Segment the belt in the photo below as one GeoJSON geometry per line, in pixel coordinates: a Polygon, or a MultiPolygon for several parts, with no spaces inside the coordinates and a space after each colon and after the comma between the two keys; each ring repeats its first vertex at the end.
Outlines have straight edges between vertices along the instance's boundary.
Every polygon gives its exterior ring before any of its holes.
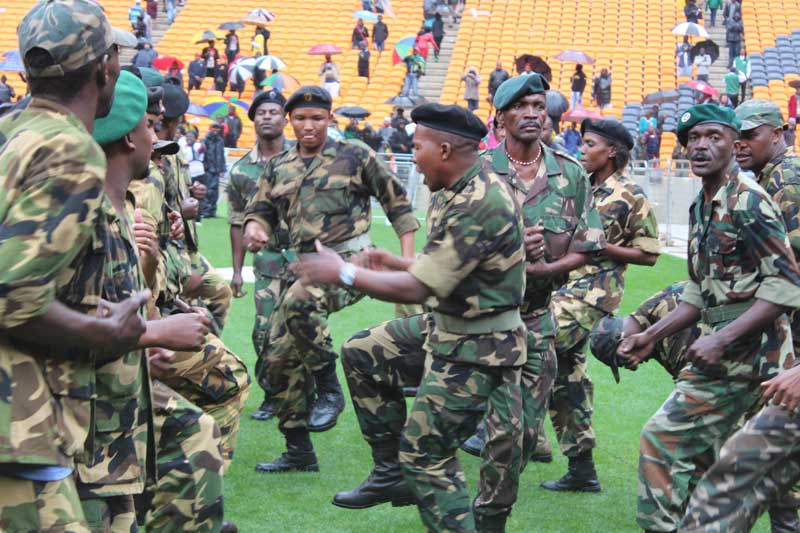
{"type": "Polygon", "coordinates": [[[372,243],[368,233],[362,233],[361,235],[339,242],[327,245],[329,248],[338,253],[355,252],[359,252],[371,246],[372,243]]]}
{"type": "Polygon", "coordinates": [[[435,322],[436,326],[446,332],[458,334],[483,334],[496,332],[513,330],[523,325],[519,309],[514,309],[494,315],[469,319],[450,315],[446,315],[435,311],[431,313],[435,322]]]}
{"type": "Polygon", "coordinates": [[[701,310],[701,320],[706,324],[710,326],[723,322],[734,320],[746,312],[754,303],[754,299],[750,299],[745,301],[721,305],[701,310]]]}

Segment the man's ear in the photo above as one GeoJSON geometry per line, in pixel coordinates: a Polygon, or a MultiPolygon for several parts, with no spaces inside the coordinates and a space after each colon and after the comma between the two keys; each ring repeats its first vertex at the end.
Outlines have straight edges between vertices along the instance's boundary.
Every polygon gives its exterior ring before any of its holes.
{"type": "Polygon", "coordinates": [[[449,142],[442,142],[440,145],[440,149],[441,157],[443,161],[447,160],[452,157],[453,153],[453,145],[449,142]]]}

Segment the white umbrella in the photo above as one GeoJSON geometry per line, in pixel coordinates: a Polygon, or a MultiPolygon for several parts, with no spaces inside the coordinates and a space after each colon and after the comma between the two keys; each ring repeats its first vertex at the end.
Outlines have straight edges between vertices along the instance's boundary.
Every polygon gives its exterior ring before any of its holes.
{"type": "Polygon", "coordinates": [[[255,67],[261,70],[268,71],[266,70],[280,69],[278,70],[286,69],[286,65],[281,59],[276,56],[272,55],[263,55],[255,58],[255,67]]]}
{"type": "Polygon", "coordinates": [[[254,9],[241,19],[241,23],[254,25],[263,26],[272,21],[275,20],[276,16],[273,12],[263,9],[254,9]]]}
{"type": "Polygon", "coordinates": [[[248,68],[238,64],[238,61],[232,65],[229,71],[229,79],[233,79],[235,78],[242,81],[245,81],[252,77],[253,73],[252,69],[248,69],[248,68]]]}
{"type": "Polygon", "coordinates": [[[673,34],[680,35],[694,35],[706,38],[710,36],[704,27],[698,24],[689,22],[684,22],[676,26],[671,30],[673,34]]]}

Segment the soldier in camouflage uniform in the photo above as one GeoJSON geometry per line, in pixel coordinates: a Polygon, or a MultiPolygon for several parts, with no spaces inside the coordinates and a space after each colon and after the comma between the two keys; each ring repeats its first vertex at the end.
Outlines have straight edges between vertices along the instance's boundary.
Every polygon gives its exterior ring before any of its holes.
{"type": "MultiPolygon", "coordinates": [[[[792,318],[792,332],[795,362],[792,370],[764,384],[762,399],[773,404],[768,405],[727,442],[720,453],[720,459],[704,476],[690,500],[683,526],[690,531],[748,531],[768,505],[774,532],[777,519],[783,518],[784,531],[800,531],[795,502],[789,493],[792,486],[800,480],[800,471],[794,458],[798,443],[796,397],[800,389],[797,385],[797,354],[800,343],[800,313],[795,312],[792,318]]],[[[742,123],[736,158],[740,168],[754,172],[756,179],[777,204],[788,232],[789,241],[796,260],[800,251],[800,160],[786,144],[783,135],[785,124],[779,107],[770,101],[749,99],[736,109],[736,116],[742,123]]]]}
{"type": "Polygon", "coordinates": [[[691,206],[688,252],[689,276],[679,306],[668,316],[639,334],[624,338],[619,350],[622,355],[643,360],[657,342],[701,320],[702,336],[689,347],[686,356],[690,363],[680,372],[674,391],[641,431],[637,523],[648,531],[673,531],[678,529],[690,496],[689,489],[697,484],[704,469],[713,463],[716,451],[734,430],[742,417],[759,402],[759,383],[776,375],[792,355],[790,322],[784,313],[800,305],[800,276],[777,205],[757,183],[733,172],[733,151],[740,125],[732,110],[711,104],[695,105],[679,118],[678,139],[687,149],[694,174],[703,178],[703,189],[691,206]]]}
{"type": "MultiPolygon", "coordinates": [[[[410,257],[414,251],[413,234],[419,226],[402,186],[370,149],[352,142],[327,139],[327,125],[330,119],[331,99],[326,90],[307,85],[295,92],[285,106],[298,140],[297,145],[270,161],[258,184],[258,192],[248,208],[245,220],[245,242],[253,254],[266,246],[282,220],[287,224],[292,248],[301,254],[314,251],[315,240],[330,247],[346,258],[370,246],[369,234],[371,196],[378,199],[400,239],[403,256],[410,257]]],[[[318,466],[308,431],[324,431],[333,427],[345,403],[335,370],[336,356],[327,327],[328,315],[358,301],[362,295],[347,287],[305,287],[295,281],[287,290],[276,311],[266,354],[266,372],[268,384],[275,403],[279,426],[287,440],[287,452],[274,462],[258,464],[257,471],[278,472],[293,470],[317,470],[318,466]],[[318,397],[313,409],[309,409],[307,397],[315,383],[318,397]]]]}
{"type": "Polygon", "coordinates": [[[384,251],[367,252],[361,263],[377,269],[359,268],[318,244],[320,255],[302,259],[299,268],[302,282],[344,285],[392,302],[429,303],[432,310],[424,315],[391,321],[355,335],[342,347],[345,370],[363,435],[372,448],[376,466],[366,481],[353,491],[335,495],[334,504],[358,509],[389,501],[398,506],[416,500],[425,527],[431,531],[501,530],[516,498],[522,455],[522,392],[520,386],[521,367],[526,358],[526,335],[520,312],[525,286],[524,227],[513,197],[498,175],[483,167],[476,149],[487,129],[475,115],[455,105],[426,104],[416,108],[411,115],[417,126],[413,142],[416,162],[433,194],[427,243],[417,260],[396,257],[384,251]],[[479,494],[472,505],[466,490],[466,482],[455,454],[460,443],[475,431],[485,408],[490,427],[500,434],[491,435],[483,456],[479,494]],[[407,419],[402,386],[418,384],[420,388],[407,419]]]}
{"type": "MultiPolygon", "coordinates": [[[[231,168],[227,191],[229,205],[228,214],[233,263],[233,273],[231,288],[235,298],[242,297],[242,269],[246,252],[243,240],[242,227],[246,205],[256,193],[258,181],[269,160],[291,147],[291,142],[284,138],[286,123],[284,106],[287,100],[277,90],[264,91],[254,99],[248,111],[249,118],[253,121],[257,137],[257,144],[231,168]]],[[[272,316],[279,300],[292,281],[286,251],[289,247],[288,229],[282,224],[272,236],[272,241],[254,257],[253,266],[255,277],[254,295],[256,314],[252,337],[255,352],[258,358],[255,369],[255,376],[264,393],[264,400],[259,408],[251,417],[257,420],[267,420],[274,416],[274,407],[271,401],[264,366],[272,316]]]]}
{"type": "Polygon", "coordinates": [[[554,312],[558,322],[558,333],[555,344],[558,357],[558,374],[551,398],[550,415],[562,452],[569,458],[568,471],[561,479],[542,483],[542,487],[548,490],[597,492],[601,490],[592,457],[595,440],[591,419],[593,408],[593,385],[587,373],[586,348],[592,328],[599,319],[618,310],[624,288],[624,275],[628,264],[654,265],[660,252],[657,223],[654,212],[642,189],[632,180],[623,174],[634,142],[627,130],[613,118],[595,121],[587,120],[582,123],[581,163],[590,175],[595,205],[600,214],[607,244],[603,252],[590,259],[588,263],[570,274],[570,281],[557,292],[553,300],[554,312]]]}
{"type": "Polygon", "coordinates": [[[106,165],[104,154],[89,134],[95,118],[109,113],[119,69],[118,49],[130,36],[113,29],[97,3],[80,0],[52,0],[34,5],[18,28],[19,45],[32,97],[26,110],[15,110],[0,120],[0,189],[3,199],[0,211],[0,309],[0,373],[6,386],[0,404],[3,414],[0,432],[0,529],[7,531],[54,530],[88,531],[73,475],[74,459],[86,459],[86,451],[94,448],[92,400],[96,397],[94,365],[122,356],[135,347],[146,326],[137,311],[147,301],[147,294],[136,294],[121,303],[102,304],[107,312],[94,315],[101,298],[103,260],[90,260],[96,244],[94,231],[103,221],[101,206],[106,165]]]}

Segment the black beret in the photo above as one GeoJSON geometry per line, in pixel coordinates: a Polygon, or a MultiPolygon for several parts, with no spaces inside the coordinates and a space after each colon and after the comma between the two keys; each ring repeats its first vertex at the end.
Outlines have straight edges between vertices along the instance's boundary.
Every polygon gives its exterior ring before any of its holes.
{"type": "Polygon", "coordinates": [[[290,114],[294,109],[303,108],[321,108],[330,111],[332,107],[332,99],[327,90],[317,86],[303,86],[293,93],[284,107],[285,111],[290,114]]]}
{"type": "Polygon", "coordinates": [[[479,118],[470,111],[458,105],[446,105],[435,103],[428,103],[416,107],[411,113],[411,118],[415,123],[429,128],[454,134],[463,137],[479,141],[487,135],[488,129],[479,118]]]}
{"type": "Polygon", "coordinates": [[[549,88],[549,84],[544,77],[537,73],[529,73],[520,75],[509,79],[502,83],[497,89],[494,96],[493,104],[496,109],[502,111],[521,98],[531,94],[545,94],[549,88]]]}
{"type": "Polygon", "coordinates": [[[177,142],[173,141],[165,140],[159,140],[153,145],[153,150],[157,153],[164,155],[172,155],[178,152],[180,148],[177,142]]]}
{"type": "Polygon", "coordinates": [[[162,102],[164,109],[164,118],[172,119],[177,118],[184,114],[187,110],[189,106],[189,98],[187,94],[182,88],[170,83],[166,83],[162,86],[163,92],[162,102]]]}
{"type": "Polygon", "coordinates": [[[255,97],[250,106],[248,112],[248,116],[252,122],[253,121],[257,110],[259,106],[265,103],[271,103],[276,104],[283,108],[286,106],[286,98],[280,93],[282,92],[272,89],[271,90],[262,92],[255,97]]]}
{"type": "Polygon", "coordinates": [[[606,118],[597,120],[585,119],[581,124],[580,130],[582,135],[587,132],[591,132],[611,140],[619,142],[626,146],[630,151],[635,145],[633,138],[626,128],[618,121],[612,118],[606,118]]]}

